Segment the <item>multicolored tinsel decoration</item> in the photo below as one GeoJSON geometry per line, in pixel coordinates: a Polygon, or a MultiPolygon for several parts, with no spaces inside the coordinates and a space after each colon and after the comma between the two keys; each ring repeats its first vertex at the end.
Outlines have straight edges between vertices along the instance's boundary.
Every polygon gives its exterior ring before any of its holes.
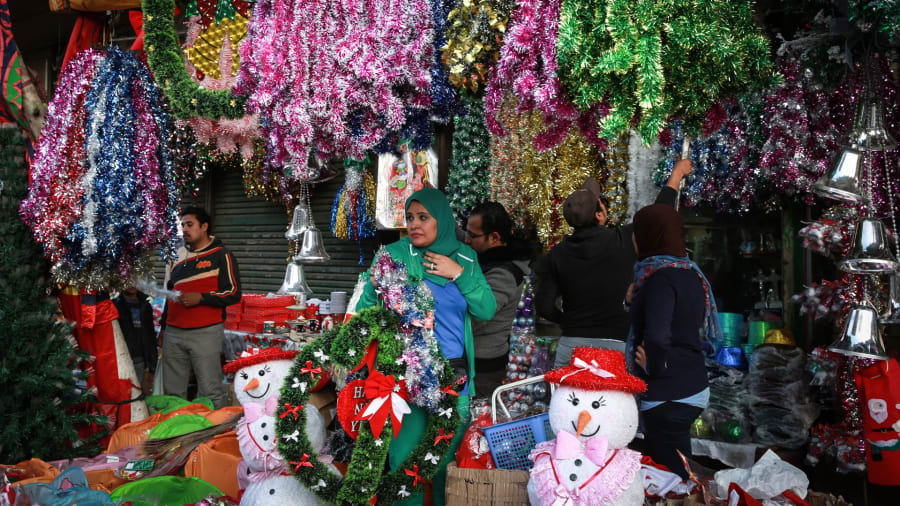
{"type": "Polygon", "coordinates": [[[489,173],[490,161],[490,135],[485,126],[483,107],[481,100],[464,97],[462,101],[465,110],[464,114],[456,117],[454,121],[454,132],[452,142],[452,157],[450,165],[454,169],[450,171],[446,190],[451,208],[455,211],[458,220],[464,221],[474,206],[489,200],[490,194],[489,173]]]}
{"type": "Polygon", "coordinates": [[[603,185],[602,159],[598,150],[587,142],[574,126],[570,129],[566,138],[558,147],[539,153],[532,141],[534,135],[545,127],[540,113],[519,113],[515,99],[510,95],[498,112],[498,117],[503,123],[503,128],[518,134],[492,139],[491,185],[492,199],[501,203],[510,213],[516,223],[532,223],[542,244],[548,248],[558,243],[569,229],[562,215],[562,205],[568,194],[581,187],[586,177],[596,177],[603,185]]]}
{"type": "Polygon", "coordinates": [[[360,265],[364,265],[364,253],[362,249],[362,239],[374,237],[376,233],[375,219],[376,186],[374,178],[369,170],[372,161],[367,157],[361,160],[348,159],[344,160],[345,178],[345,183],[338,191],[332,206],[331,219],[331,231],[334,236],[340,239],[356,241],[360,242],[360,254],[359,261],[360,265]]]}
{"type": "Polygon", "coordinates": [[[801,196],[806,204],[813,204],[812,186],[819,177],[828,170],[841,148],[839,142],[842,134],[833,121],[827,94],[815,77],[815,71],[803,65],[798,55],[788,51],[779,58],[778,66],[784,82],[765,97],[762,115],[762,132],[767,136],[761,148],[759,163],[761,178],[780,194],[801,196]]]}
{"type": "Polygon", "coordinates": [[[169,142],[173,122],[163,107],[163,99],[146,66],[129,53],[112,46],[102,55],[91,52],[68,67],[67,72],[80,74],[53,101],[66,109],[73,104],[66,98],[56,99],[81,85],[76,101],[84,100],[82,114],[48,116],[48,120],[64,123],[47,130],[57,133],[42,138],[35,166],[35,176],[29,199],[23,202],[23,214],[53,263],[52,272],[56,281],[90,290],[119,288],[129,281],[149,274],[151,252],[158,250],[165,259],[175,258],[176,224],[178,198],[173,177],[173,156],[169,142]],[[67,210],[61,216],[34,213],[42,199],[67,198],[75,207],[75,217],[67,210]],[[54,152],[69,139],[77,139],[82,135],[85,142],[68,152],[54,152]],[[75,180],[68,169],[74,166],[84,166],[86,170],[75,180]],[[46,238],[42,232],[45,226],[54,226],[55,236],[46,238]],[[90,87],[85,97],[83,91],[89,77],[90,87]],[[60,227],[59,217],[66,221],[65,229],[60,227]],[[57,183],[44,186],[34,186],[48,182],[57,183]]]}
{"type": "Polygon", "coordinates": [[[510,133],[498,116],[507,93],[512,92],[517,100],[519,113],[527,113],[533,111],[539,112],[546,127],[534,131],[534,143],[539,150],[544,151],[553,148],[563,142],[573,124],[577,124],[585,138],[602,148],[606,148],[597,136],[597,119],[609,112],[604,108],[597,106],[582,114],[565,96],[557,72],[556,38],[559,19],[560,0],[522,0],[511,17],[512,22],[506,33],[498,62],[491,70],[484,100],[486,125],[493,136],[504,137],[510,133]]]}
{"type": "Polygon", "coordinates": [[[605,100],[609,102],[611,112],[600,121],[601,134],[609,139],[626,133],[636,120],[636,129],[645,142],[650,142],[664,128],[668,118],[679,118],[686,122],[688,131],[696,136],[707,109],[719,99],[762,88],[768,82],[771,70],[769,42],[753,22],[753,2],[748,0],[685,0],[674,3],[670,0],[562,0],[557,47],[560,77],[580,107],[586,108],[605,100]]]}
{"type": "Polygon", "coordinates": [[[448,15],[447,40],[446,44],[442,49],[442,61],[449,70],[449,80],[457,89],[478,95],[487,83],[488,70],[492,67],[499,57],[500,50],[510,15],[515,7],[515,0],[460,0],[448,15]]]}
{"type": "Polygon", "coordinates": [[[250,0],[191,0],[187,2],[186,11],[186,17],[200,16],[201,26],[205,29],[214,23],[219,23],[235,18],[237,14],[245,18],[249,17],[254,2],[250,0]]]}
{"type": "Polygon", "coordinates": [[[431,105],[431,75],[433,60],[433,18],[420,13],[430,11],[426,0],[378,0],[371,2],[356,0],[261,0],[255,5],[247,37],[240,47],[241,66],[235,86],[236,93],[247,97],[248,111],[260,114],[261,130],[267,149],[267,171],[282,171],[286,164],[307,162],[311,154],[323,159],[350,157],[360,158],[392,131],[400,130],[407,122],[410,108],[429,110],[431,105]]]}

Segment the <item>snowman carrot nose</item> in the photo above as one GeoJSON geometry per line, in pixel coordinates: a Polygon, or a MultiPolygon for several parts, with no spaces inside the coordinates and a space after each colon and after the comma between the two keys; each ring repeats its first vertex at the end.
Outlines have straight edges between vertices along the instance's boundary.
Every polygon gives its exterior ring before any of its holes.
{"type": "Polygon", "coordinates": [[[253,378],[243,389],[244,392],[257,388],[260,384],[257,378],[253,378]]]}
{"type": "Polygon", "coordinates": [[[592,419],[591,415],[588,411],[584,410],[579,413],[576,436],[580,436],[585,428],[592,419]]]}

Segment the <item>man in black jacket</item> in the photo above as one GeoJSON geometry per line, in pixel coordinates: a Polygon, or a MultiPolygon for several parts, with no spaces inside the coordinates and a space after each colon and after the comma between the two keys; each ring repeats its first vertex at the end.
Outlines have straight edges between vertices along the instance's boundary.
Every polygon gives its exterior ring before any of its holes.
{"type": "Polygon", "coordinates": [[[139,382],[143,385],[145,372],[149,370],[151,374],[155,372],[157,361],[156,334],[153,317],[153,310],[147,295],[139,291],[134,286],[129,286],[120,293],[113,301],[119,314],[118,320],[126,343],[136,371],[139,382]]]}
{"type": "MultiPolygon", "coordinates": [[[[627,310],[623,306],[624,296],[633,279],[634,249],[632,241],[632,224],[607,228],[607,208],[601,197],[601,186],[592,178],[588,178],[582,188],[572,193],[563,204],[564,218],[575,231],[553,248],[545,257],[535,301],[538,314],[551,321],[560,324],[562,333],[557,350],[555,366],[560,367],[568,364],[573,349],[578,346],[599,347],[614,349],[624,352],[629,326],[627,310]]],[[[683,178],[692,172],[690,159],[677,162],[666,185],[659,193],[656,202],[675,206],[679,186],[683,178]]]]}

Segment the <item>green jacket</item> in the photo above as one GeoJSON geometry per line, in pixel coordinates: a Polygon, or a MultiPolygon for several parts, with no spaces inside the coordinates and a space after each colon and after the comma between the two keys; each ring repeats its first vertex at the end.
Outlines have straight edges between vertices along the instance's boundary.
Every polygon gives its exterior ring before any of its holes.
{"type": "MultiPolygon", "coordinates": [[[[492,319],[496,310],[496,302],[493,293],[482,272],[477,259],[477,253],[468,246],[463,244],[450,257],[465,269],[455,282],[467,302],[468,310],[465,318],[464,343],[468,365],[470,381],[469,386],[469,396],[474,398],[474,364],[475,354],[471,320],[486,321],[492,319]]],[[[408,275],[411,281],[418,281],[423,278],[424,270],[421,259],[407,238],[403,238],[398,241],[384,247],[393,259],[404,264],[407,268],[408,275]]],[[[370,278],[356,306],[356,311],[381,303],[370,278]]]]}

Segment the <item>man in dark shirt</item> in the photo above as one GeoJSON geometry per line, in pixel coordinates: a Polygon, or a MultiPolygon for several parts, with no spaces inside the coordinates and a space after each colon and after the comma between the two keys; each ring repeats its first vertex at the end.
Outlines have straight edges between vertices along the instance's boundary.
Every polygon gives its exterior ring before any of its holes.
{"type": "Polygon", "coordinates": [[[145,373],[149,370],[151,374],[155,371],[157,363],[156,340],[156,335],[153,318],[153,310],[147,295],[139,291],[134,286],[129,286],[120,293],[113,301],[119,314],[118,320],[126,343],[136,371],[139,382],[143,385],[145,373]]]}
{"type": "MultiPolygon", "coordinates": [[[[560,324],[562,333],[557,350],[555,366],[560,367],[568,364],[573,348],[580,346],[611,348],[624,352],[629,326],[628,314],[623,305],[624,296],[633,279],[634,249],[632,241],[632,223],[621,226],[607,227],[607,208],[601,197],[601,186],[592,178],[588,178],[582,188],[572,193],[563,204],[563,214],[568,224],[575,229],[550,251],[544,260],[535,301],[538,314],[551,321],[560,324]]],[[[659,193],[656,202],[675,206],[680,183],[692,170],[690,159],[676,162],[666,186],[659,193]]]]}

